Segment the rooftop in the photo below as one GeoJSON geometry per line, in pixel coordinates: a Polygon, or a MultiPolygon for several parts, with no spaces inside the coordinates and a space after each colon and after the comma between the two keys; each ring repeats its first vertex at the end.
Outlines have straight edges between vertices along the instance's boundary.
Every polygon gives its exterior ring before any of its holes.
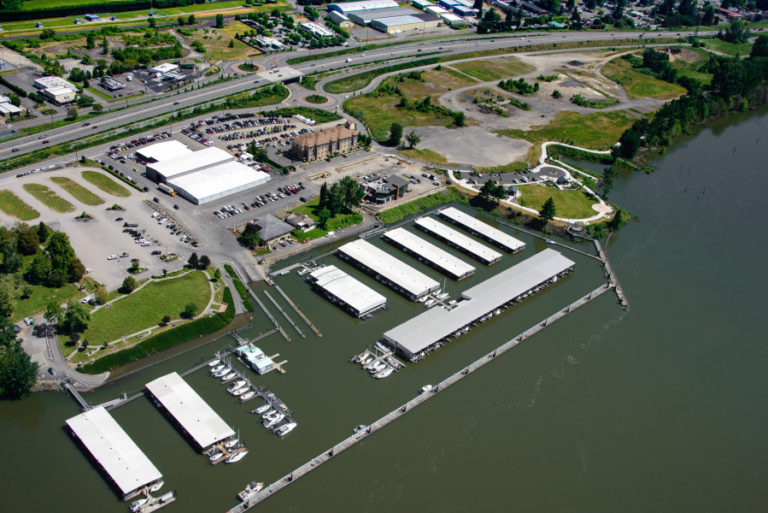
{"type": "Polygon", "coordinates": [[[41,89],[54,88],[65,88],[69,89],[73,91],[77,91],[77,87],[63,78],[55,76],[44,76],[34,80],[34,86],[41,89]]]}
{"type": "Polygon", "coordinates": [[[410,15],[398,15],[396,16],[392,16],[380,18],[378,17],[371,21],[374,21],[385,26],[390,27],[404,25],[408,25],[416,23],[421,23],[424,21],[416,16],[410,15]]]}
{"type": "Polygon", "coordinates": [[[456,223],[489,239],[510,251],[516,251],[525,247],[524,243],[502,231],[497,229],[454,207],[449,207],[439,211],[440,215],[456,223]]]}
{"type": "Polygon", "coordinates": [[[468,276],[474,272],[475,268],[462,260],[401,227],[383,233],[384,240],[389,240],[430,262],[447,274],[458,279],[468,276]]]}
{"type": "Polygon", "coordinates": [[[361,314],[376,308],[386,303],[385,297],[333,265],[328,265],[310,273],[310,278],[317,286],[322,288],[354,309],[361,314]]]}
{"type": "Polygon", "coordinates": [[[109,476],[125,496],[134,491],[162,478],[162,474],[158,470],[108,412],[102,407],[97,407],[69,419],[65,422],[75,435],[109,476]]]}
{"type": "Polygon", "coordinates": [[[157,161],[162,161],[182,156],[188,154],[193,153],[186,145],[176,140],[170,140],[153,144],[137,150],[136,153],[147,159],[157,161]]]}
{"type": "Polygon", "coordinates": [[[254,219],[255,224],[260,227],[259,236],[263,241],[269,241],[287,234],[293,230],[293,226],[290,225],[271,214],[267,214],[259,218],[254,219]]]}
{"type": "Polygon", "coordinates": [[[336,10],[345,13],[356,11],[398,7],[397,1],[389,0],[366,0],[368,1],[346,2],[338,4],[328,4],[328,10],[336,10]]]}
{"type": "Polygon", "coordinates": [[[239,162],[229,161],[202,169],[191,173],[175,176],[168,181],[171,185],[182,189],[192,196],[198,199],[206,198],[218,195],[225,195],[229,191],[237,191],[260,185],[269,181],[270,177],[268,173],[256,170],[239,162]]]}
{"type": "Polygon", "coordinates": [[[456,246],[477,257],[481,260],[487,263],[494,262],[500,259],[502,255],[496,251],[484,245],[456,230],[430,217],[416,219],[415,224],[429,232],[434,234],[440,238],[450,241],[456,246]]]}
{"type": "Polygon", "coordinates": [[[181,377],[178,373],[174,372],[147,383],[146,388],[162,405],[193,439],[199,447],[203,449],[228,438],[236,434],[224,421],[181,377]]]}
{"type": "Polygon", "coordinates": [[[201,150],[182,154],[154,163],[149,166],[159,174],[167,179],[193,171],[230,161],[234,159],[228,152],[216,147],[209,147],[201,150]]]}

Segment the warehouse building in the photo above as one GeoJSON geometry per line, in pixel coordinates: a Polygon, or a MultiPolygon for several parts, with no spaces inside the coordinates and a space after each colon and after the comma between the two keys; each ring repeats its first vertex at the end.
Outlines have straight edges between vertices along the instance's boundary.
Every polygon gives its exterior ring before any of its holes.
{"type": "Polygon", "coordinates": [[[475,16],[480,12],[476,9],[459,4],[453,6],[453,12],[458,15],[464,17],[471,16],[475,16]]]}
{"type": "Polygon", "coordinates": [[[430,217],[424,217],[415,220],[415,226],[451,246],[459,250],[488,265],[498,262],[502,258],[502,254],[480,243],[458,231],[430,217]]]}
{"type": "Polygon", "coordinates": [[[424,10],[426,13],[435,15],[441,17],[446,14],[448,14],[447,10],[439,6],[434,5],[432,6],[426,7],[424,10]]]}
{"type": "Polygon", "coordinates": [[[300,23],[300,27],[314,35],[318,37],[331,37],[335,35],[334,31],[324,26],[317,23],[311,22],[300,23]]]}
{"type": "Polygon", "coordinates": [[[335,154],[339,154],[348,152],[355,148],[357,144],[357,132],[342,125],[337,126],[314,132],[308,132],[297,136],[293,139],[290,154],[293,159],[303,161],[311,161],[324,159],[335,154]]]}
{"type": "Polygon", "coordinates": [[[454,14],[448,13],[439,15],[445,24],[451,27],[458,27],[466,25],[466,21],[462,18],[454,14]]]}
{"type": "Polygon", "coordinates": [[[346,2],[338,4],[327,4],[327,11],[335,11],[348,16],[352,12],[392,8],[398,8],[398,3],[392,0],[366,0],[368,1],[350,2],[346,2]]]}
{"type": "Polygon", "coordinates": [[[384,333],[383,341],[405,357],[413,361],[419,359],[438,344],[451,337],[457,336],[468,331],[472,326],[500,313],[502,309],[525,298],[573,270],[575,263],[557,251],[547,248],[545,250],[469,289],[462,294],[462,299],[452,308],[436,306],[384,333]]]}
{"type": "Polygon", "coordinates": [[[194,445],[198,451],[202,452],[220,442],[234,438],[235,433],[226,423],[181,377],[178,373],[174,372],[147,383],[146,388],[152,401],[162,410],[194,445]]]}
{"type": "Polygon", "coordinates": [[[103,407],[99,406],[66,420],[68,429],[78,445],[87,450],[91,460],[97,465],[101,473],[106,476],[110,483],[119,493],[122,500],[131,499],[146,487],[162,480],[162,475],[159,471],[107,411],[103,407]]]}
{"type": "Polygon", "coordinates": [[[387,231],[381,237],[386,241],[408,253],[413,255],[419,260],[425,263],[456,280],[461,280],[473,274],[476,269],[462,260],[423,239],[401,227],[387,231]]]}
{"type": "Polygon", "coordinates": [[[329,11],[328,14],[329,19],[334,23],[345,29],[350,28],[354,25],[352,21],[345,15],[339,12],[335,11],[329,11]]]}
{"type": "Polygon", "coordinates": [[[14,115],[19,114],[25,110],[23,107],[17,106],[12,103],[10,98],[4,95],[0,95],[0,115],[5,116],[14,115]]]}
{"type": "Polygon", "coordinates": [[[380,18],[378,17],[370,21],[370,27],[388,34],[398,33],[416,30],[424,30],[437,27],[439,23],[439,17],[429,14],[422,13],[414,14],[411,10],[411,14],[380,18]]]}
{"type": "Polygon", "coordinates": [[[439,215],[453,223],[460,226],[471,233],[476,235],[506,250],[514,253],[525,248],[524,243],[502,231],[497,229],[454,207],[449,207],[438,211],[439,215]]]}
{"type": "Polygon", "coordinates": [[[170,140],[150,145],[136,150],[137,156],[148,163],[154,163],[159,161],[173,159],[193,152],[186,145],[176,140],[170,140]]]}
{"type": "Polygon", "coordinates": [[[35,88],[43,90],[51,88],[66,88],[74,91],[78,90],[76,86],[64,79],[60,77],[52,76],[44,76],[34,80],[34,86],[35,88]]]}
{"type": "Polygon", "coordinates": [[[360,239],[345,244],[337,249],[337,255],[342,259],[350,262],[366,272],[372,275],[379,281],[389,286],[412,301],[417,301],[438,290],[441,286],[438,282],[373,245],[365,240],[360,239]]]}
{"type": "Polygon", "coordinates": [[[411,6],[412,5],[416,8],[421,10],[425,10],[428,7],[436,5],[434,3],[427,0],[412,0],[411,6]]]}
{"type": "Polygon", "coordinates": [[[338,305],[343,309],[358,318],[368,317],[381,310],[386,309],[386,297],[380,294],[335,266],[328,265],[314,271],[306,278],[313,288],[333,303],[338,305]]]}

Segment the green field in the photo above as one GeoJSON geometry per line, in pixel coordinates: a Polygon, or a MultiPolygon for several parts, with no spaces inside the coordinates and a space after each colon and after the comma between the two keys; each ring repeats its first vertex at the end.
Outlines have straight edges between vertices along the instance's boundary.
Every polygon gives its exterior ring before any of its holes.
{"type": "Polygon", "coordinates": [[[715,38],[711,39],[706,39],[702,40],[706,48],[710,50],[731,56],[747,56],[750,54],[752,47],[752,43],[731,43],[715,38]]]}
{"type": "MultiPolygon", "coordinates": [[[[82,5],[92,3],[84,0],[24,0],[23,5],[23,10],[28,11],[43,9],[51,9],[61,7],[69,7],[82,5]]],[[[99,4],[121,3],[125,3],[125,0],[100,0],[99,4]]]]}
{"type": "Polygon", "coordinates": [[[592,217],[598,213],[590,207],[597,202],[582,190],[560,190],[556,188],[538,185],[521,185],[517,187],[522,197],[518,198],[518,203],[523,206],[536,209],[540,211],[545,201],[551,196],[553,200],[556,208],[556,217],[574,219],[580,219],[592,217]]]}
{"type": "Polygon", "coordinates": [[[345,111],[360,119],[368,128],[374,138],[378,141],[383,141],[387,139],[390,127],[393,122],[397,122],[405,127],[410,126],[445,125],[452,123],[452,118],[432,111],[423,112],[412,109],[402,109],[397,107],[399,97],[386,96],[372,98],[364,96],[347,99],[344,104],[345,111]]]}
{"type": "Polygon", "coordinates": [[[529,167],[528,162],[515,161],[502,166],[486,167],[477,168],[477,171],[481,173],[504,173],[511,172],[528,169],[529,167]]]}
{"type": "Polygon", "coordinates": [[[72,212],[75,208],[73,205],[58,195],[53,191],[44,185],[33,183],[23,184],[23,188],[30,194],[54,211],[61,213],[72,212]]]}
{"type": "Polygon", "coordinates": [[[112,303],[112,309],[102,308],[92,314],[89,326],[82,336],[91,345],[100,345],[141,330],[158,325],[165,314],[176,320],[188,302],[196,304],[199,314],[208,303],[210,298],[210,287],[206,275],[200,271],[194,271],[180,277],[151,282],[139,290],[112,303]]]}
{"type": "MultiPolygon", "coordinates": [[[[329,231],[335,230],[354,224],[362,222],[362,216],[358,213],[352,213],[342,214],[337,214],[327,222],[325,231],[319,228],[316,230],[321,230],[323,235],[329,231]]],[[[319,195],[307,202],[290,211],[306,215],[317,221],[318,217],[317,217],[319,201],[319,195]]],[[[314,234],[318,235],[319,231],[314,234]]]]}
{"type": "Polygon", "coordinates": [[[494,81],[523,74],[534,71],[534,67],[522,61],[515,57],[505,57],[503,58],[464,62],[450,66],[481,81],[494,81]]]}
{"type": "Polygon", "coordinates": [[[66,177],[51,177],[51,181],[62,187],[62,188],[79,201],[87,205],[92,206],[103,204],[104,200],[79,184],[66,177]]]}
{"type": "Polygon", "coordinates": [[[603,75],[617,83],[623,87],[627,93],[628,97],[634,99],[647,97],[665,100],[676,98],[686,93],[686,89],[681,86],[660,80],[650,75],[633,70],[631,64],[626,60],[621,58],[617,58],[612,60],[603,66],[602,71],[603,75]]]}
{"type": "Polygon", "coordinates": [[[434,151],[427,148],[415,148],[411,149],[400,150],[400,153],[410,158],[438,165],[447,165],[449,164],[446,158],[442,155],[434,151]]]}
{"type": "Polygon", "coordinates": [[[103,191],[114,196],[121,197],[125,197],[130,196],[130,192],[126,189],[104,174],[94,171],[83,171],[82,174],[83,178],[91,183],[103,191]]]}
{"type": "Polygon", "coordinates": [[[32,290],[30,297],[22,300],[20,298],[22,288],[17,289],[17,302],[11,320],[15,322],[26,317],[30,317],[45,311],[49,303],[55,301],[60,304],[63,304],[74,298],[82,298],[83,294],[76,283],[68,283],[58,288],[51,288],[41,285],[29,285],[32,290]]]}
{"type": "Polygon", "coordinates": [[[39,217],[39,213],[13,193],[7,190],[0,190],[0,209],[6,214],[10,216],[15,217],[22,221],[27,221],[39,217]]]}

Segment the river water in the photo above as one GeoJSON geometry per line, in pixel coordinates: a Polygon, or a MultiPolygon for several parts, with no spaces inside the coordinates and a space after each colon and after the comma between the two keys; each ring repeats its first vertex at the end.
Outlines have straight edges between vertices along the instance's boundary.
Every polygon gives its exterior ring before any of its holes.
{"type": "MultiPolygon", "coordinates": [[[[763,329],[766,279],[760,266],[768,241],[762,218],[768,186],[765,177],[767,113],[763,112],[684,140],[655,162],[656,173],[619,175],[610,198],[639,217],[612,240],[607,250],[632,307],[625,313],[608,293],[558,322],[262,504],[261,511],[451,512],[519,510],[528,512],[703,511],[765,511],[768,450],[768,397],[764,367],[768,356],[763,329]]],[[[258,343],[267,353],[287,362],[286,373],[253,378],[271,389],[294,410],[299,427],[282,441],[265,431],[248,412],[261,402],[240,405],[202,370],[186,379],[225,420],[239,430],[251,453],[239,464],[211,467],[144,397],[117,409],[112,414],[165,476],[166,490],[175,489],[180,499],[166,511],[224,511],[235,504],[235,494],[251,479],[271,482],[348,435],[356,424],[369,423],[414,395],[421,385],[439,380],[602,283],[602,275],[596,261],[566,250],[577,266],[571,276],[386,380],[374,381],[347,360],[389,328],[424,309],[404,300],[330,256],[327,261],[341,266],[388,297],[390,310],[365,323],[354,320],[311,291],[294,272],[277,281],[324,334],[318,339],[273,291],[269,291],[308,336],[302,339],[258,292],[293,339],[289,342],[274,334],[258,343]]],[[[0,403],[0,434],[4,443],[0,486],[4,510],[124,512],[126,508],[62,429],[65,419],[80,412],[72,399],[60,393],[42,393],[20,401],[0,403]]],[[[145,382],[171,371],[187,369],[232,342],[225,338],[161,363],[87,396],[93,403],[140,390],[145,382]]],[[[489,269],[481,267],[470,281],[446,286],[458,292],[547,246],[518,232],[529,248],[489,269]]],[[[258,311],[248,334],[253,336],[271,327],[258,311]]],[[[438,273],[386,248],[439,280],[438,273]]]]}

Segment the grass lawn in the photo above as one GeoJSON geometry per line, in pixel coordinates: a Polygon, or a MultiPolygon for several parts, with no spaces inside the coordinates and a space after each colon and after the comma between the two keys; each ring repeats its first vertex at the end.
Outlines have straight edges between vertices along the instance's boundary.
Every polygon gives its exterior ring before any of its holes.
{"type": "Polygon", "coordinates": [[[60,186],[79,201],[87,205],[92,206],[103,204],[104,200],[79,184],[66,177],[51,177],[51,181],[60,186]]]}
{"type": "Polygon", "coordinates": [[[418,148],[400,150],[400,153],[410,158],[416,159],[421,161],[438,165],[448,165],[449,163],[444,156],[432,150],[425,148],[418,149],[418,148]]]}
{"type": "MultiPolygon", "coordinates": [[[[23,11],[28,11],[42,9],[50,9],[60,7],[69,7],[87,4],[91,3],[85,0],[25,0],[23,7],[23,11]]],[[[107,4],[117,2],[124,2],[124,0],[100,0],[99,4],[107,4]]]]}
{"type": "Polygon", "coordinates": [[[130,196],[130,191],[123,187],[107,176],[101,173],[94,171],[84,171],[81,173],[83,178],[91,183],[103,191],[114,196],[121,197],[126,197],[130,196]]]}
{"type": "Polygon", "coordinates": [[[698,71],[702,65],[706,63],[710,57],[711,53],[703,49],[687,48],[681,48],[681,54],[671,55],[671,66],[678,71],[679,76],[685,76],[699,80],[705,86],[711,84],[712,74],[698,71]]]}
{"type": "Polygon", "coordinates": [[[54,211],[61,213],[72,212],[75,208],[73,205],[56,194],[45,185],[33,183],[23,184],[24,189],[33,196],[54,211]]]}
{"type": "Polygon", "coordinates": [[[71,299],[83,297],[83,293],[79,289],[77,284],[72,283],[68,283],[59,288],[51,288],[40,285],[31,285],[32,292],[29,298],[24,299],[20,299],[23,287],[16,290],[16,306],[13,313],[12,322],[16,322],[24,317],[33,316],[46,310],[47,305],[51,302],[55,301],[61,304],[65,303],[71,299]]]}
{"type": "MultiPolygon", "coordinates": [[[[312,238],[318,238],[319,235],[323,235],[329,231],[339,229],[345,226],[362,222],[362,216],[357,213],[348,213],[346,214],[337,214],[326,223],[326,230],[316,228],[320,231],[314,233],[312,238]]],[[[290,211],[306,215],[317,221],[318,219],[317,215],[319,202],[319,194],[318,196],[290,211]]]]}
{"type": "Polygon", "coordinates": [[[323,104],[327,102],[328,98],[322,95],[315,94],[311,95],[310,95],[305,98],[308,102],[315,104],[323,104]]]}
{"type": "Polygon", "coordinates": [[[556,217],[575,219],[587,218],[596,215],[597,212],[590,207],[597,202],[592,199],[582,190],[568,190],[562,191],[553,187],[537,185],[522,185],[517,187],[522,196],[518,199],[520,205],[540,210],[546,200],[550,197],[553,199],[556,210],[556,217]]]}
{"type": "MultiPolygon", "coordinates": [[[[261,52],[242,42],[236,39],[235,36],[238,32],[243,33],[247,27],[239,23],[231,23],[220,29],[216,29],[212,28],[203,30],[197,29],[191,39],[198,41],[204,45],[206,49],[205,56],[209,61],[222,60],[227,61],[246,60],[251,57],[262,56],[261,52]],[[230,40],[234,40],[233,47],[229,48],[230,40]]],[[[272,5],[273,8],[278,5],[272,5]]]]}
{"type": "Polygon", "coordinates": [[[752,43],[744,43],[740,44],[727,42],[716,38],[711,39],[706,39],[702,41],[707,49],[731,56],[747,56],[750,54],[752,47],[752,43]]]}
{"type": "Polygon", "coordinates": [[[397,107],[399,97],[389,96],[373,97],[361,96],[348,99],[344,104],[344,110],[359,118],[368,127],[373,137],[378,141],[383,141],[388,138],[390,125],[396,121],[405,127],[412,126],[445,125],[452,123],[452,118],[433,112],[421,112],[414,109],[404,109],[397,107]]]}
{"type": "Polygon", "coordinates": [[[13,193],[7,190],[0,190],[0,209],[6,214],[17,218],[24,222],[39,217],[39,213],[13,193]]]}
{"type": "Polygon", "coordinates": [[[636,118],[623,111],[583,114],[568,112],[557,113],[556,119],[546,125],[534,127],[530,130],[526,131],[516,129],[502,130],[498,133],[509,137],[523,139],[538,145],[547,141],[559,141],[590,149],[605,150],[611,147],[625,130],[631,126],[636,118]]]}
{"type": "Polygon", "coordinates": [[[465,62],[452,65],[452,67],[477,79],[483,81],[493,81],[526,73],[533,71],[535,68],[515,57],[504,57],[504,58],[465,62]]]}
{"type": "Polygon", "coordinates": [[[486,167],[477,168],[477,171],[481,173],[503,173],[517,171],[527,169],[531,166],[526,162],[516,161],[502,166],[486,167]]]}
{"type": "Polygon", "coordinates": [[[450,187],[444,192],[435,193],[383,211],[378,214],[379,219],[386,224],[395,223],[410,215],[414,215],[437,207],[443,204],[455,201],[460,201],[466,204],[467,200],[465,196],[461,195],[454,187],[450,187]]]}
{"type": "Polygon", "coordinates": [[[163,316],[167,315],[176,320],[187,303],[192,302],[197,306],[199,314],[207,304],[210,298],[210,291],[207,277],[203,272],[195,271],[180,277],[162,280],[150,283],[141,289],[112,303],[112,309],[102,308],[92,314],[90,325],[81,338],[88,340],[90,345],[100,345],[124,336],[159,324],[163,316]]]}
{"type": "Polygon", "coordinates": [[[686,93],[686,89],[679,85],[663,81],[649,75],[633,70],[631,64],[623,58],[615,58],[603,66],[602,73],[608,78],[622,86],[625,90],[629,98],[643,98],[647,97],[665,100],[676,98],[686,93]]]}

